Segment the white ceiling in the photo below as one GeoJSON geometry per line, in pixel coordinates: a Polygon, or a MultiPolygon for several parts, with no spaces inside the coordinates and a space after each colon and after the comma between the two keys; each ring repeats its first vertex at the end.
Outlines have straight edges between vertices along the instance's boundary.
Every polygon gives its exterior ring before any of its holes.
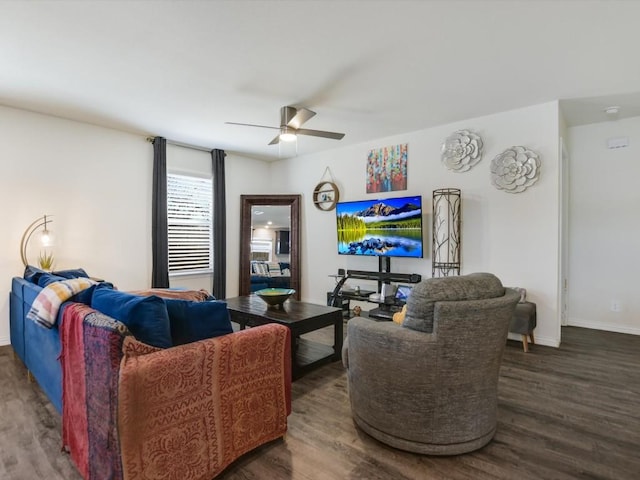
{"type": "Polygon", "coordinates": [[[0,1],[0,104],[41,112],[120,129],[267,159],[289,155],[267,144],[274,136],[273,130],[226,125],[226,121],[279,126],[279,108],[285,105],[305,106],[318,113],[304,127],[347,133],[342,141],[306,137],[298,138],[299,155],[559,99],[569,125],[606,121],[603,105],[621,105],[620,117],[640,115],[640,63],[637,51],[640,41],[640,1],[539,0],[535,1],[363,1],[0,1]]]}
{"type": "Polygon", "coordinates": [[[254,205],[252,208],[252,228],[262,228],[278,230],[281,229],[290,229],[291,221],[291,206],[261,205],[254,205]]]}

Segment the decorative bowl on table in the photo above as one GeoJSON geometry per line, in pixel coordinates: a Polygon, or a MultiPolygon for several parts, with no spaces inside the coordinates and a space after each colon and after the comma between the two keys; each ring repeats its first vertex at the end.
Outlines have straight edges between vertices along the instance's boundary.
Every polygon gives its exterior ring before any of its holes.
{"type": "Polygon", "coordinates": [[[255,294],[261,298],[269,307],[278,308],[282,308],[283,303],[292,295],[295,294],[295,290],[286,288],[267,288],[256,291],[255,294]]]}

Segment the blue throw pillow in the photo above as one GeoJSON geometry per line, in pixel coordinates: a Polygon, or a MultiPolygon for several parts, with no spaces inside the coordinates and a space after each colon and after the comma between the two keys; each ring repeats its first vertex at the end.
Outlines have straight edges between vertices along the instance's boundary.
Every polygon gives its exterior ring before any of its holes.
{"type": "Polygon", "coordinates": [[[59,271],[53,271],[52,273],[59,276],[63,277],[67,279],[71,279],[84,277],[89,278],[89,276],[85,270],[81,268],[76,269],[71,269],[59,271]]]}
{"type": "Polygon", "coordinates": [[[46,272],[36,267],[30,265],[26,265],[23,277],[26,281],[36,284],[38,284],[39,277],[46,272]]]}
{"type": "Polygon", "coordinates": [[[46,272],[43,272],[39,277],[37,281],[38,286],[43,287],[43,288],[50,284],[55,282],[67,280],[66,278],[46,272]]]}
{"type": "Polygon", "coordinates": [[[109,282],[101,282],[96,284],[95,284],[86,289],[79,292],[70,298],[69,301],[73,302],[80,303],[91,306],[94,290],[98,288],[106,288],[113,289],[113,284],[109,282]]]}
{"type": "Polygon", "coordinates": [[[165,299],[170,321],[171,336],[174,345],[178,345],[193,342],[227,334],[233,332],[226,302],[219,301],[211,301],[197,302],[178,299],[165,299]]]}
{"type": "Polygon", "coordinates": [[[136,339],[144,343],[161,348],[167,348],[172,346],[171,335],[167,308],[163,300],[156,296],[143,297],[111,289],[102,285],[94,290],[91,302],[91,307],[125,324],[136,339]]]}

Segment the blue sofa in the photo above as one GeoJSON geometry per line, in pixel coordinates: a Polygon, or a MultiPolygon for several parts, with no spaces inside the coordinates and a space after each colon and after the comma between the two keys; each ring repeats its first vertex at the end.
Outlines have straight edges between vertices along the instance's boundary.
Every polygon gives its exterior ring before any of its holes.
{"type": "Polygon", "coordinates": [[[265,288],[291,288],[290,265],[288,262],[279,262],[251,261],[250,290],[252,293],[265,288]]]}
{"type": "Polygon", "coordinates": [[[250,290],[253,292],[263,289],[268,288],[290,288],[290,276],[274,276],[274,277],[255,275],[251,275],[251,286],[250,290]]]}
{"type": "Polygon", "coordinates": [[[10,338],[13,349],[58,411],[62,414],[62,370],[59,358],[61,350],[60,330],[65,306],[73,302],[82,303],[101,311],[111,320],[120,319],[138,339],[150,345],[165,348],[180,344],[231,333],[232,329],[226,305],[222,302],[198,302],[194,305],[187,301],[173,298],[169,299],[151,298],[142,293],[134,295],[112,289],[112,285],[106,282],[78,293],[61,305],[52,328],[45,328],[27,317],[36,298],[45,286],[55,281],[87,276],[82,269],[48,273],[28,266],[24,278],[13,277],[10,298],[10,338]],[[176,323],[172,324],[166,318],[166,329],[157,325],[163,312],[157,311],[158,306],[163,310],[166,317],[170,311],[175,315],[176,323]],[[131,307],[132,298],[144,303],[141,308],[131,307]]]}
{"type": "MultiPolygon", "coordinates": [[[[63,442],[83,478],[105,478],[123,480],[134,470],[147,479],[161,471],[169,478],[183,478],[185,463],[204,473],[202,478],[213,478],[244,453],[284,435],[291,406],[290,332],[285,326],[270,324],[233,333],[229,322],[229,334],[196,338],[220,326],[213,317],[213,310],[228,319],[228,311],[224,302],[161,299],[153,292],[149,294],[119,292],[125,299],[115,300],[96,309],[99,300],[107,301],[118,292],[109,288],[90,288],[71,298],[93,306],[83,310],[71,301],[62,304],[53,328],[46,328],[27,317],[33,303],[44,288],[22,278],[14,277],[10,297],[10,331],[12,348],[63,418],[63,442]],[[131,296],[136,305],[165,305],[167,313],[172,309],[177,325],[170,324],[172,345],[166,349],[139,342],[133,335],[135,324],[116,321],[106,313],[132,303],[131,296]],[[202,457],[200,449],[191,442],[176,441],[170,450],[155,451],[152,459],[146,454],[160,439],[165,440],[167,430],[177,438],[203,438],[210,456],[202,457]],[[63,408],[63,368],[59,360],[64,334],[71,335],[81,332],[86,350],[79,350],[78,343],[67,344],[65,352],[65,377],[70,403],[63,408]],[[251,406],[251,429],[245,422],[232,419],[247,409],[247,393],[264,391],[275,392],[255,410],[251,406]],[[209,421],[192,423],[183,421],[205,407],[211,412],[209,421]],[[268,346],[274,354],[255,357],[246,345],[268,346]],[[168,398],[165,393],[176,389],[176,381],[182,374],[188,379],[180,382],[180,394],[168,398]],[[212,369],[214,356],[225,368],[212,369]],[[140,385],[145,385],[145,395],[133,394],[140,385]],[[72,368],[83,356],[85,360],[84,367],[72,368]],[[214,447],[221,444],[235,446],[224,450],[214,447]],[[137,420],[123,422],[123,418],[137,420]],[[185,462],[174,462],[179,457],[185,462]],[[79,404],[77,398],[86,398],[79,404]]],[[[138,309],[133,314],[139,321],[145,313],[138,309]]]]}
{"type": "MultiPolygon", "coordinates": [[[[57,328],[47,329],[26,318],[33,302],[42,288],[35,284],[15,276],[12,281],[12,289],[10,295],[10,337],[12,346],[15,352],[38,383],[57,410],[62,414],[62,372],[60,363],[58,359],[60,352],[60,336],[57,328]]],[[[58,325],[60,321],[61,309],[58,315],[58,325]]]]}

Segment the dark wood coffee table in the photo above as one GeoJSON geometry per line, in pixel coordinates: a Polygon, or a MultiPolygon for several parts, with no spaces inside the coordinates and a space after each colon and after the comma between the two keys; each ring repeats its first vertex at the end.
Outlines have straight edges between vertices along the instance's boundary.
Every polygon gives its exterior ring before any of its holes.
{"type": "Polygon", "coordinates": [[[265,302],[255,295],[249,295],[232,298],[224,300],[227,304],[232,321],[240,324],[240,329],[270,323],[276,323],[286,326],[291,330],[292,344],[291,348],[292,360],[292,376],[294,380],[300,377],[308,371],[321,365],[340,359],[343,341],[343,319],[341,309],[327,306],[307,303],[290,299],[285,302],[282,309],[278,308],[268,307],[265,302]],[[300,338],[301,335],[332,325],[334,326],[334,343],[332,347],[300,338]]]}

